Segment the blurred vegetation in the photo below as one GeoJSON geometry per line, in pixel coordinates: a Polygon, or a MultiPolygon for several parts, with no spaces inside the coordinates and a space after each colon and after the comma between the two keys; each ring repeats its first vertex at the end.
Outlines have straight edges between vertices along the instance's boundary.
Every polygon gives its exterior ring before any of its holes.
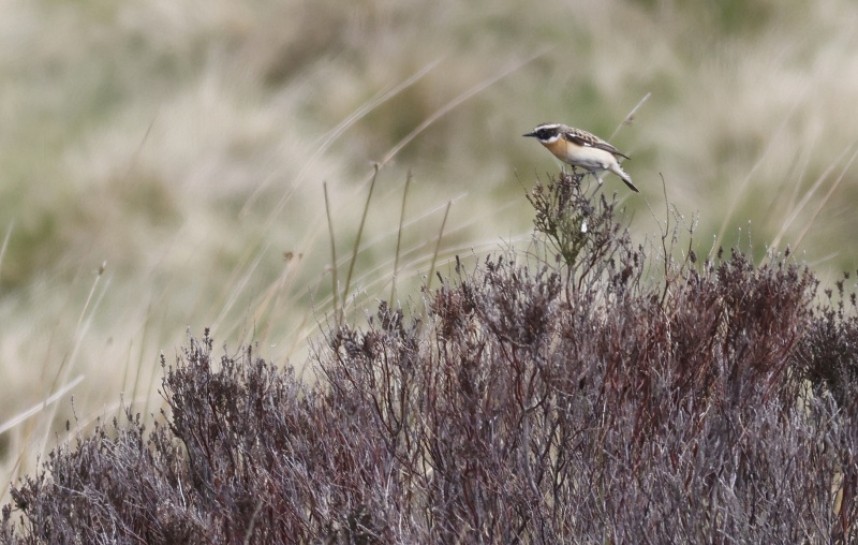
{"type": "MultiPolygon", "coordinates": [[[[0,345],[0,427],[82,375],[72,394],[82,423],[116,409],[120,395],[146,415],[159,401],[156,395],[159,353],[174,353],[186,330],[211,326],[216,338],[233,344],[255,340],[274,363],[302,361],[307,339],[331,309],[330,251],[321,184],[330,186],[335,234],[343,268],[362,209],[373,164],[390,156],[381,170],[357,266],[351,312],[362,312],[390,289],[404,180],[412,170],[397,283],[417,285],[428,271],[447,201],[453,201],[441,244],[441,266],[456,254],[477,258],[503,241],[512,245],[527,243],[531,217],[523,195],[536,177],[558,170],[548,153],[518,136],[541,121],[556,120],[593,130],[633,157],[626,167],[644,193],[625,199],[639,241],[658,239],[666,189],[669,205],[698,222],[695,250],[702,257],[721,246],[750,245],[756,260],[788,245],[824,279],[855,268],[856,133],[850,116],[858,90],[858,6],[848,0],[688,2],[665,0],[547,3],[362,0],[345,5],[340,1],[87,1],[14,0],[0,5],[0,345]],[[619,128],[628,113],[649,94],[632,122],[619,128]]],[[[67,396],[0,434],[3,482],[28,468],[54,437],[55,422],[71,410],[67,396]]],[[[606,189],[624,191],[618,180],[608,177],[606,189]]]]}

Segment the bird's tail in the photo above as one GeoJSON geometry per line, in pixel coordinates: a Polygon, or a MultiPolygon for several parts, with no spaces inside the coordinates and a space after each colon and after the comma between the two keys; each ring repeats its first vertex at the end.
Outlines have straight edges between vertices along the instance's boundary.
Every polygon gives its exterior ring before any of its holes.
{"type": "Polygon", "coordinates": [[[639,192],[639,190],[633,183],[631,177],[618,165],[620,164],[616,164],[611,166],[610,170],[623,180],[622,181],[634,192],[639,192]]]}

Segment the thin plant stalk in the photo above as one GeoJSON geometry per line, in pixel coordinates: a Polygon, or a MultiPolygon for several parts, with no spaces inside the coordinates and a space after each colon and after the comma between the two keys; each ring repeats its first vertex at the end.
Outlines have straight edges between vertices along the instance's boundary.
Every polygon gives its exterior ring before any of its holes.
{"type": "Polygon", "coordinates": [[[335,237],[327,185],[327,182],[323,182],[323,186],[326,214],[329,231],[329,236],[331,252],[332,293],[335,321],[338,326],[340,324],[341,314],[339,307],[337,291],[338,282],[337,275],[337,256],[335,242],[335,237]]]}
{"type": "Polygon", "coordinates": [[[648,101],[652,94],[651,92],[647,92],[635,106],[630,111],[619,125],[618,125],[609,138],[609,140],[613,140],[614,138],[624,125],[631,124],[638,110],[648,101]]]}
{"type": "Polygon", "coordinates": [[[437,237],[435,249],[433,253],[427,283],[427,290],[431,288],[432,279],[435,273],[436,262],[440,249],[441,242],[451,206],[452,202],[448,201],[439,232],[437,237]]]}
{"type": "Polygon", "coordinates": [[[410,169],[407,174],[405,185],[403,192],[399,224],[398,228],[396,245],[394,257],[393,272],[389,301],[391,305],[394,303],[399,266],[404,217],[405,217],[406,203],[408,193],[412,179],[412,173],[410,169]]]}
{"type": "Polygon", "coordinates": [[[799,246],[822,210],[828,202],[834,192],[841,183],[852,164],[858,155],[858,149],[850,157],[849,161],[844,166],[836,180],[831,185],[827,193],[823,196],[808,222],[806,222],[803,229],[795,241],[795,247],[799,246]]]}
{"type": "Polygon", "coordinates": [[[345,306],[345,302],[349,294],[350,285],[355,266],[364,228],[379,170],[379,165],[375,163],[373,175],[362,214],[355,241],[353,245],[351,258],[343,290],[343,307],[345,306]]]}

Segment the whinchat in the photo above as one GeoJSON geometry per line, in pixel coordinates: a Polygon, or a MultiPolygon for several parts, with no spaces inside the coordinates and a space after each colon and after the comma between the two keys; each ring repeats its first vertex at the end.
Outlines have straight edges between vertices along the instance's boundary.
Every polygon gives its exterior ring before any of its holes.
{"type": "Polygon", "coordinates": [[[620,166],[618,158],[630,159],[608,142],[586,131],[557,123],[544,123],[539,125],[523,137],[534,137],[556,157],[565,163],[575,167],[581,167],[594,175],[601,185],[605,171],[609,171],[617,175],[632,191],[639,192],[629,176],[620,166]]]}

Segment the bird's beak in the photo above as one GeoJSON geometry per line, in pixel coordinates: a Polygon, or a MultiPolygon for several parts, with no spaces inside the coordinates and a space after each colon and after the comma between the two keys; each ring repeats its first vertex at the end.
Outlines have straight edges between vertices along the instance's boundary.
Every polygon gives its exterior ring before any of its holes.
{"type": "Polygon", "coordinates": [[[536,133],[535,132],[531,132],[521,135],[524,137],[536,137],[536,133]]]}

